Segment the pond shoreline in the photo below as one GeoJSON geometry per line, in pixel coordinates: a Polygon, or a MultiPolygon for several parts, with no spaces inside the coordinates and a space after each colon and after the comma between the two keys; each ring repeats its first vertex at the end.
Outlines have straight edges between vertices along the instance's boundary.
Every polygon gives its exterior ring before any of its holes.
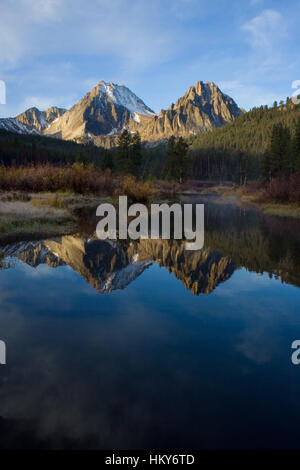
{"type": "MultiPolygon", "coordinates": [[[[66,235],[74,233],[78,230],[80,219],[79,213],[81,209],[90,209],[100,204],[112,200],[109,196],[84,195],[72,193],[58,192],[32,193],[20,191],[2,191],[0,195],[0,243],[7,242],[28,237],[40,238],[52,236],[66,235]]],[[[218,203],[238,205],[245,208],[254,208],[265,214],[300,219],[300,206],[296,204],[281,204],[270,201],[264,202],[259,200],[257,192],[250,190],[245,191],[231,184],[215,185],[208,186],[205,184],[187,189],[185,184],[182,190],[177,189],[169,194],[171,200],[163,202],[173,202],[182,200],[195,197],[212,198],[218,203]]],[[[159,184],[157,188],[159,194],[159,184]]]]}
{"type": "Polygon", "coordinates": [[[78,209],[93,207],[108,199],[107,198],[90,195],[89,196],[65,193],[39,193],[13,192],[2,192],[0,195],[0,243],[13,241],[29,237],[37,239],[51,236],[55,236],[71,234],[77,231],[79,222],[78,209]]]}
{"type": "Polygon", "coordinates": [[[273,215],[281,217],[286,217],[300,219],[300,205],[296,203],[279,203],[271,200],[267,201],[261,200],[261,192],[258,191],[249,187],[238,187],[229,184],[225,185],[220,185],[216,184],[209,187],[186,190],[177,193],[184,196],[215,196],[220,203],[230,203],[240,205],[244,207],[251,207],[261,211],[267,215],[273,215]]]}

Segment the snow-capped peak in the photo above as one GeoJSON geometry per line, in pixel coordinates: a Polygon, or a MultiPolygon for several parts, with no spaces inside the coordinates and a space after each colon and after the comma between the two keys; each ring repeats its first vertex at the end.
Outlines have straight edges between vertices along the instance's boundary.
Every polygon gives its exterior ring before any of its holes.
{"type": "Polygon", "coordinates": [[[148,106],[129,89],[125,86],[116,84],[109,82],[101,81],[98,86],[100,92],[108,96],[113,103],[121,105],[129,110],[136,121],[139,123],[137,114],[153,117],[155,114],[148,106]]]}

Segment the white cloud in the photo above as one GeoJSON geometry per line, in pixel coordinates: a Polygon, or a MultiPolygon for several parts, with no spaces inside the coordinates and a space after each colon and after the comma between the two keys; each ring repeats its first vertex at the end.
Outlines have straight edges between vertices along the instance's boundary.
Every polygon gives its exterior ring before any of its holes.
{"type": "Polygon", "coordinates": [[[268,9],[244,24],[241,28],[247,32],[251,46],[255,49],[265,54],[269,54],[274,52],[275,47],[279,41],[285,34],[285,27],[282,14],[275,10],[268,9]]]}
{"type": "Polygon", "coordinates": [[[54,98],[48,98],[44,96],[26,96],[20,108],[25,110],[31,107],[36,107],[41,110],[44,110],[52,106],[58,102],[58,99],[54,98]]]}
{"type": "Polygon", "coordinates": [[[299,77],[296,44],[291,42],[296,30],[293,21],[296,14],[287,8],[280,13],[275,9],[261,9],[262,0],[254,8],[260,12],[256,17],[253,13],[243,25],[234,1],[230,6],[223,0],[206,5],[202,0],[92,0],[7,0],[1,2],[0,24],[0,78],[6,80],[8,93],[7,106],[0,108],[1,116],[16,115],[25,98],[28,104],[31,98],[49,103],[65,94],[67,102],[71,104],[70,94],[76,94],[74,102],[78,99],[101,79],[122,82],[131,88],[157,110],[166,107],[184,93],[187,86],[199,80],[212,80],[219,84],[222,79],[239,82],[230,86],[234,89],[233,96],[242,107],[255,106],[261,98],[265,103],[278,97],[278,80],[287,81],[288,91],[291,81],[299,77]],[[245,41],[252,47],[245,47],[245,41]],[[250,103],[245,99],[250,95],[250,103]]]}
{"type": "Polygon", "coordinates": [[[46,24],[60,21],[62,18],[61,14],[63,10],[62,3],[57,0],[20,0],[17,2],[13,0],[7,0],[5,4],[1,4],[0,27],[0,66],[13,65],[24,56],[33,52],[33,49],[38,49],[36,44],[43,44],[45,38],[41,35],[41,26],[45,27],[46,24]]]}
{"type": "Polygon", "coordinates": [[[268,105],[272,105],[274,101],[280,99],[276,93],[266,87],[253,84],[248,84],[236,80],[232,81],[221,81],[219,85],[221,90],[229,95],[238,103],[240,107],[243,107],[247,109],[255,106],[268,105]]]}
{"type": "Polygon", "coordinates": [[[62,2],[58,0],[21,0],[21,4],[24,10],[30,13],[30,17],[32,21],[40,22],[51,21],[57,21],[61,19],[61,14],[62,10],[61,8],[62,2]]]}
{"type": "Polygon", "coordinates": [[[134,0],[130,1],[120,0],[95,0],[87,5],[86,0],[19,0],[17,9],[14,0],[8,0],[5,6],[1,6],[0,29],[0,64],[2,68],[11,66],[28,57],[30,60],[41,55],[58,54],[109,54],[124,61],[127,67],[144,68],[168,58],[174,48],[175,36],[171,30],[171,25],[167,28],[161,23],[166,12],[158,0],[151,2],[144,0],[134,0]]]}
{"type": "Polygon", "coordinates": [[[227,81],[222,81],[219,83],[219,87],[223,90],[226,91],[230,90],[230,91],[238,89],[242,87],[241,83],[236,80],[231,80],[227,81]]]}
{"type": "Polygon", "coordinates": [[[20,113],[32,107],[36,107],[41,110],[45,110],[50,107],[55,106],[62,107],[68,109],[72,107],[79,97],[74,94],[69,95],[45,96],[33,95],[25,96],[24,100],[20,104],[16,114],[20,113]]]}

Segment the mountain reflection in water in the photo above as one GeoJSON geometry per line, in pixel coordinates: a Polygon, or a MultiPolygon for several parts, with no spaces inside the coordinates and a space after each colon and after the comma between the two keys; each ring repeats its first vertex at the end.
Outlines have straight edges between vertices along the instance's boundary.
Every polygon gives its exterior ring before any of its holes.
{"type": "Polygon", "coordinates": [[[198,251],[186,251],[183,243],[160,240],[143,240],[129,244],[125,246],[109,241],[101,241],[93,237],[86,239],[74,236],[65,236],[54,240],[49,240],[41,242],[26,242],[6,247],[2,250],[6,255],[18,257],[22,261],[34,267],[44,263],[53,268],[59,266],[68,265],[101,293],[108,292],[118,289],[123,289],[143,273],[146,268],[155,262],[165,267],[177,277],[190,290],[195,294],[203,293],[208,294],[221,282],[229,278],[237,266],[227,257],[222,256],[219,252],[206,249],[198,251]]]}
{"type": "MultiPolygon", "coordinates": [[[[43,264],[53,267],[68,265],[81,276],[100,293],[107,293],[117,289],[123,289],[144,272],[147,267],[156,262],[160,267],[165,267],[172,273],[195,295],[211,293],[220,283],[228,280],[235,270],[243,267],[258,273],[268,272],[270,276],[280,277],[283,282],[300,286],[300,222],[296,220],[287,220],[263,216],[255,211],[250,211],[230,206],[206,205],[205,219],[205,249],[194,251],[185,250],[184,242],[172,240],[147,240],[115,242],[98,240],[95,233],[60,237],[43,241],[20,242],[2,247],[1,250],[4,256],[15,256],[24,262],[34,267],[43,264]]],[[[94,218],[91,222],[95,225],[94,218]]]]}

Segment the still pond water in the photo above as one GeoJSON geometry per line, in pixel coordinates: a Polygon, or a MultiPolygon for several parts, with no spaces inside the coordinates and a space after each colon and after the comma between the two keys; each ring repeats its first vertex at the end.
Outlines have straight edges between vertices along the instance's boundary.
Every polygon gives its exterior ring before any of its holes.
{"type": "Polygon", "coordinates": [[[267,216],[231,205],[210,202],[205,205],[205,248],[199,252],[187,252],[180,242],[150,241],[116,244],[99,241],[93,234],[94,221],[78,234],[41,241],[18,242],[1,247],[0,276],[0,339],[6,342],[8,364],[0,366],[0,448],[53,448],[114,449],[173,448],[181,449],[300,448],[300,366],[291,364],[292,342],[300,337],[300,221],[267,216]]]}

